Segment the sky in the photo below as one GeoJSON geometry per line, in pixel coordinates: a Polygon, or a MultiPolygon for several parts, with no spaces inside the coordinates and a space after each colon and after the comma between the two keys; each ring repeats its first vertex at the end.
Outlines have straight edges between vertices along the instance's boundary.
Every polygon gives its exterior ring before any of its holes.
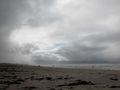
{"type": "Polygon", "coordinates": [[[119,27],[120,19],[120,0],[0,0],[0,63],[14,63],[37,64],[46,64],[67,63],[67,64],[78,63],[120,63],[120,54],[119,56],[120,50],[120,25],[119,27]]]}

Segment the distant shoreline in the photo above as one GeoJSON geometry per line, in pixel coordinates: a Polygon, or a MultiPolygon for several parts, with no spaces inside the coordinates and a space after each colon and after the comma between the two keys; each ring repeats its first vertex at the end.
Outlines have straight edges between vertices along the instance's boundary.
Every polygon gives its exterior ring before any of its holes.
{"type": "Polygon", "coordinates": [[[6,64],[11,65],[9,64],[13,65],[17,65],[28,66],[36,66],[43,67],[47,67],[52,68],[50,67],[55,68],[62,68],[75,69],[85,69],[98,70],[120,70],[120,64],[56,64],[50,65],[52,64],[48,65],[37,65],[25,64],[11,63],[0,63],[0,64],[4,64],[8,65],[6,64]]]}

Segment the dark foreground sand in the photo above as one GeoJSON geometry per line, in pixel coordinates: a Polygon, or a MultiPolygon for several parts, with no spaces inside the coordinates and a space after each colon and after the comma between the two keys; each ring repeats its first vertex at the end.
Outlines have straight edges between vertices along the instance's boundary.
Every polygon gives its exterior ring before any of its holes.
{"type": "Polygon", "coordinates": [[[73,69],[55,68],[44,67],[34,66],[21,65],[5,64],[0,64],[0,90],[120,90],[120,71],[101,70],[89,70],[73,69]]]}

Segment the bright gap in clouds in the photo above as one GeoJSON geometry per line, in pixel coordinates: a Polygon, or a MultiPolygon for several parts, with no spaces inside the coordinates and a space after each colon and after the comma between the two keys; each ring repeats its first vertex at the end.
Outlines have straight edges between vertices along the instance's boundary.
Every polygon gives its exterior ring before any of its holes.
{"type": "Polygon", "coordinates": [[[67,60],[66,58],[56,53],[64,46],[64,43],[56,40],[52,37],[52,34],[54,30],[49,30],[49,28],[35,27],[30,27],[26,26],[24,27],[20,27],[22,28],[13,31],[10,36],[10,40],[12,43],[14,47],[18,48],[20,48],[16,50],[18,51],[19,49],[19,52],[25,52],[22,54],[28,54],[32,56],[39,56],[43,58],[46,57],[57,60],[58,61],[67,60]]]}
{"type": "Polygon", "coordinates": [[[48,31],[46,32],[45,28],[39,28],[25,27],[21,27],[21,28],[16,30],[12,32],[11,37],[11,41],[16,44],[20,46],[21,46],[28,43],[32,43],[39,42],[39,41],[43,43],[50,43],[52,41],[49,36],[50,35],[50,31],[49,33],[48,31]]]}

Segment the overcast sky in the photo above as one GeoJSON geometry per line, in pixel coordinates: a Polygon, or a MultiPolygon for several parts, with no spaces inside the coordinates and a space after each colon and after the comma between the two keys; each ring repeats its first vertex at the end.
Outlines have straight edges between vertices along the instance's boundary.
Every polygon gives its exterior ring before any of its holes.
{"type": "Polygon", "coordinates": [[[0,62],[15,63],[39,64],[43,64],[60,63],[60,62],[67,63],[116,63],[120,62],[120,24],[120,0],[0,0],[0,62]]]}

